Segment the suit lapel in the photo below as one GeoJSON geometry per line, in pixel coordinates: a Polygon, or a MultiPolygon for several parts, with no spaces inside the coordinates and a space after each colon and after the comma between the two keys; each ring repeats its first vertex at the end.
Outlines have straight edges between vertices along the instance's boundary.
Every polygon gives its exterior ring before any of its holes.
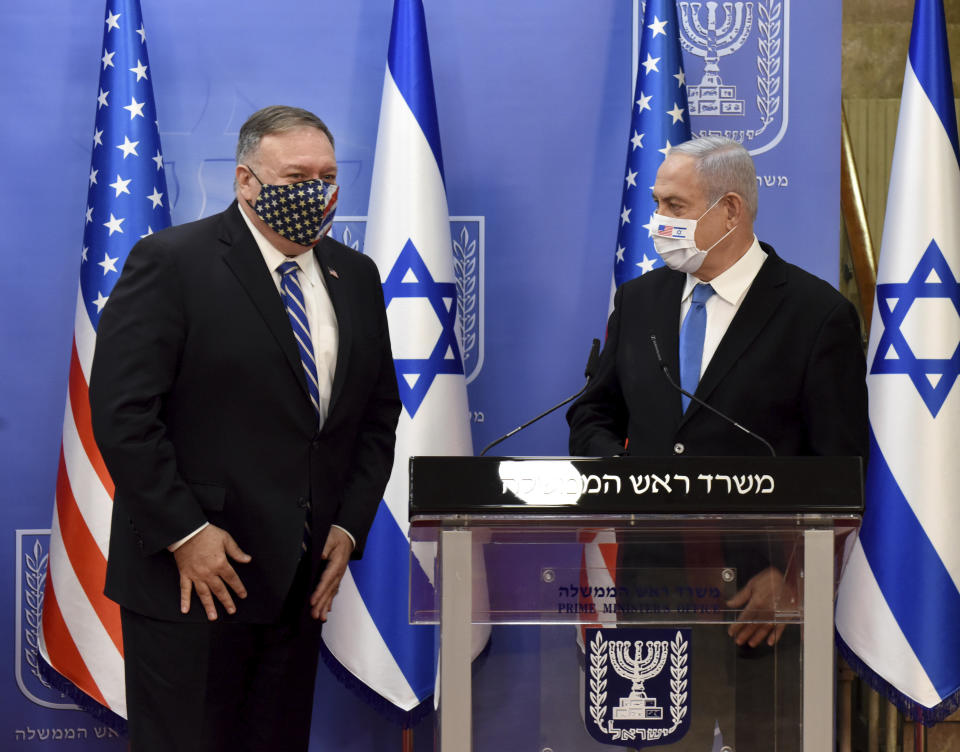
{"type": "Polygon", "coordinates": [[[290,324],[275,283],[252,236],[239,214],[240,209],[235,202],[224,212],[220,239],[226,246],[224,260],[247,292],[285,356],[305,396],[309,400],[305,374],[290,324]]]}
{"type": "Polygon", "coordinates": [[[340,279],[340,274],[347,271],[343,269],[338,269],[330,254],[328,238],[324,238],[317,246],[314,251],[320,269],[337,319],[338,335],[338,346],[337,359],[332,388],[328,416],[332,414],[338,398],[344,387],[353,332],[353,324],[348,293],[340,279]]]}
{"type": "MultiPolygon", "coordinates": [[[[748,347],[752,344],[781,304],[786,293],[786,268],[783,261],[769,247],[765,247],[768,256],[750,287],[745,298],[710,361],[696,390],[696,395],[706,401],[748,347]]],[[[700,407],[693,403],[684,416],[684,421],[700,407]]]]}

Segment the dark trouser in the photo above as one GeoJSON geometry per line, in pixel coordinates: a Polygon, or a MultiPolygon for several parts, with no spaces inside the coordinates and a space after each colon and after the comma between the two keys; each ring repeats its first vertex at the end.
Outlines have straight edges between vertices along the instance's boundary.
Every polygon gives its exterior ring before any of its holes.
{"type": "Polygon", "coordinates": [[[168,622],[149,618],[125,609],[121,610],[125,663],[130,752],[216,752],[307,751],[321,626],[309,616],[307,569],[304,565],[297,575],[281,620],[274,624],[246,624],[223,618],[207,623],[168,622]]]}

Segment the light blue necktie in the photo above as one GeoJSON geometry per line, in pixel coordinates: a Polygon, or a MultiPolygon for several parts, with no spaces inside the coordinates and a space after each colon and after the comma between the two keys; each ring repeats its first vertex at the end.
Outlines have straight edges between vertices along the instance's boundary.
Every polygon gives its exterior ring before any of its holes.
{"type": "MultiPolygon", "coordinates": [[[[281,288],[282,298],[297,344],[302,365],[305,372],[309,395],[318,419],[320,415],[318,379],[313,347],[305,307],[304,297],[297,274],[300,268],[296,261],[288,261],[278,265],[277,270],[281,275],[281,288]]],[[[310,511],[308,506],[302,545],[304,553],[308,550],[311,540],[310,511]]]]}
{"type": "MultiPolygon", "coordinates": [[[[710,284],[697,284],[693,289],[690,307],[681,326],[679,342],[680,366],[680,382],[684,390],[694,393],[699,382],[706,327],[706,316],[705,303],[715,292],[710,284]]],[[[686,395],[681,395],[683,412],[687,410],[691,400],[686,395]]]]}

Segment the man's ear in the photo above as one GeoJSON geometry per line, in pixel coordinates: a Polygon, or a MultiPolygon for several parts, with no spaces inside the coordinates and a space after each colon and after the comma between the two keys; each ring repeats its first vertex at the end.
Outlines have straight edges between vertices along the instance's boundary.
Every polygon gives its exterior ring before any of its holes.
{"type": "Polygon", "coordinates": [[[259,193],[259,183],[248,168],[243,165],[237,164],[235,171],[235,184],[240,197],[252,203],[254,202],[259,193]]]}
{"type": "Polygon", "coordinates": [[[729,192],[723,197],[722,202],[726,215],[726,219],[730,227],[741,224],[746,211],[746,205],[743,197],[734,192],[729,192]]]}

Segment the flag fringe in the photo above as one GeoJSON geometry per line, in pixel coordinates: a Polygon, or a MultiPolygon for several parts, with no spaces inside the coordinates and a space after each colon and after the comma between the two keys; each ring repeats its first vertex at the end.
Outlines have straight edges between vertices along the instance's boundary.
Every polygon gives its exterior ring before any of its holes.
{"type": "Polygon", "coordinates": [[[919,722],[927,727],[932,727],[960,709],[960,688],[937,705],[931,708],[922,705],[903,694],[881,677],[859,658],[837,633],[836,642],[839,654],[846,661],[856,674],[875,691],[897,707],[906,719],[919,722]]]}
{"type": "MultiPolygon", "coordinates": [[[[326,644],[321,641],[320,655],[324,663],[342,685],[393,723],[404,729],[412,728],[426,718],[433,710],[432,693],[410,711],[404,711],[376,692],[346,669],[330,651],[326,644]]],[[[482,667],[490,653],[493,640],[492,633],[484,646],[472,662],[472,671],[475,672],[482,667]]]]}
{"type": "Polygon", "coordinates": [[[342,685],[392,723],[404,729],[412,728],[425,718],[433,709],[430,695],[409,711],[401,709],[372,689],[346,669],[329,650],[325,643],[321,642],[320,654],[324,663],[342,685]]]}
{"type": "Polygon", "coordinates": [[[99,703],[84,692],[72,682],[51,666],[42,656],[38,654],[38,666],[40,674],[55,689],[75,702],[81,709],[121,735],[127,736],[127,723],[125,719],[99,703]]]}

